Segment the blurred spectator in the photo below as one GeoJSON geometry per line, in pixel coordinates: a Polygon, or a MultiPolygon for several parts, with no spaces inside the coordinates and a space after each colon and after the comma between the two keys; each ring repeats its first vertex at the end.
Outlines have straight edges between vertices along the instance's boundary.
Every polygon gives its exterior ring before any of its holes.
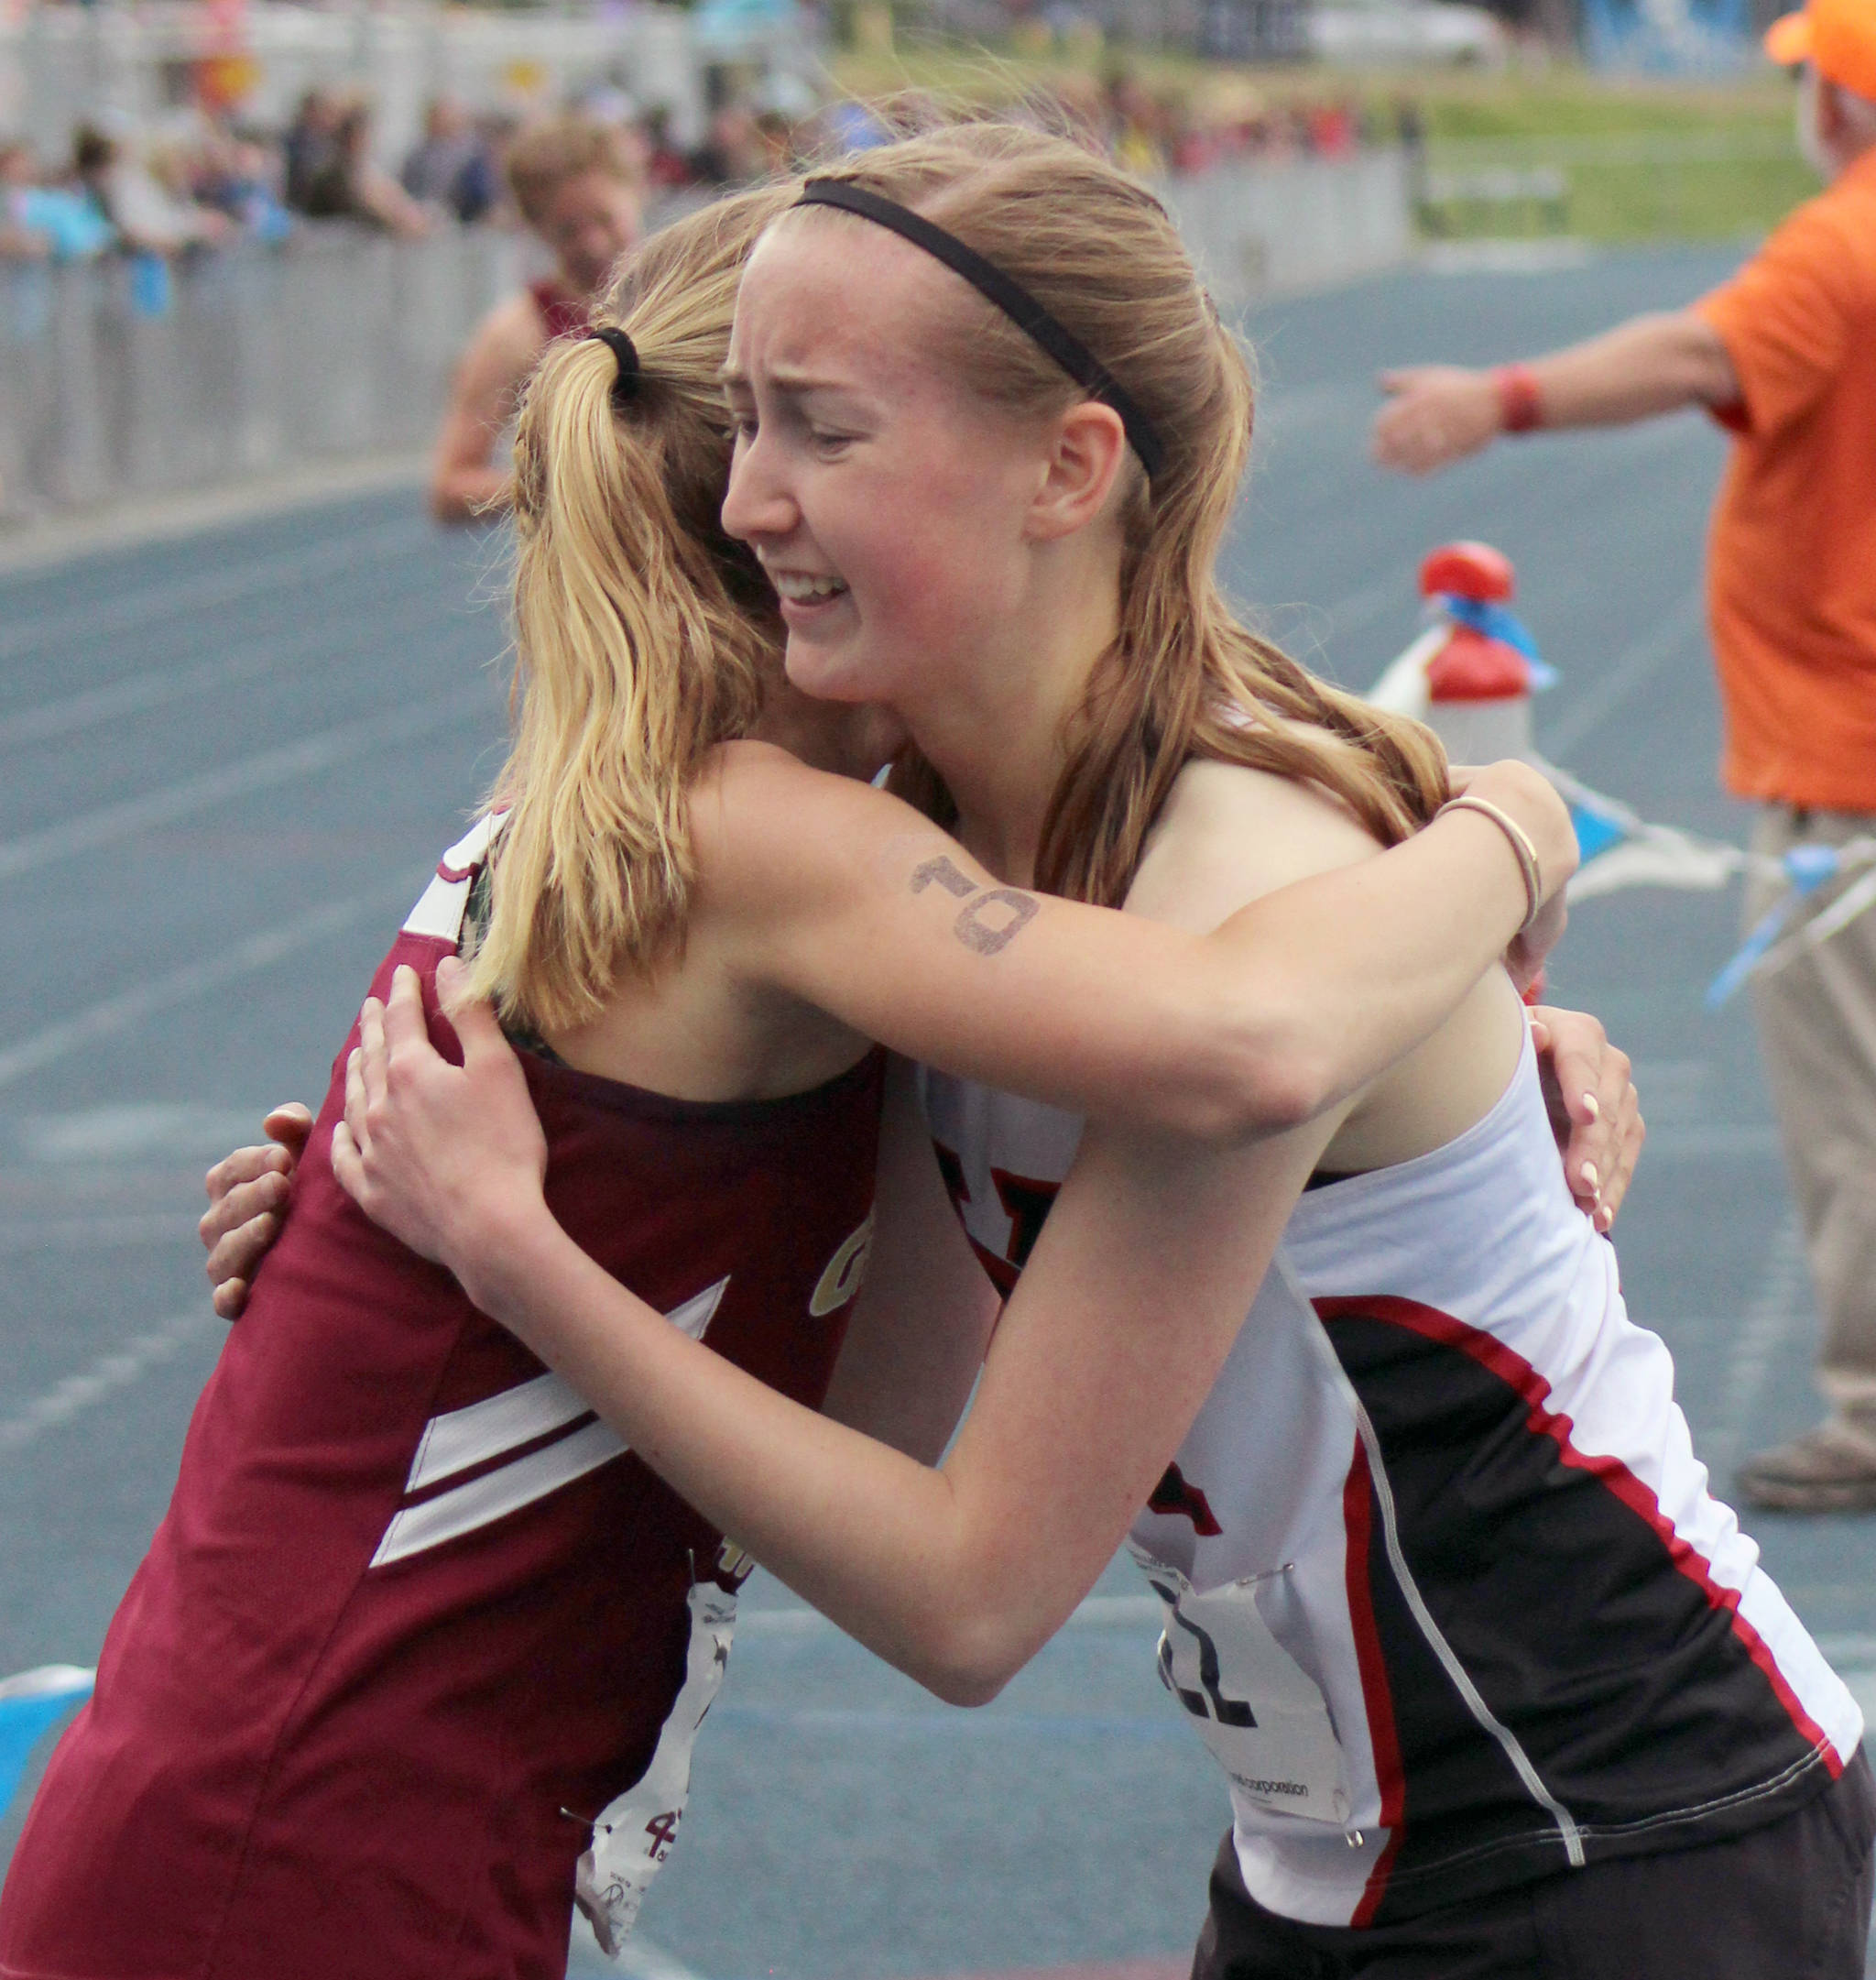
{"type": "Polygon", "coordinates": [[[406,237],[420,237],[430,231],[431,220],[424,209],[371,159],[371,113],[365,104],[356,102],[342,112],[333,133],[331,154],[307,182],[301,209],[309,217],[351,219],[406,237]]]}
{"type": "MultiPolygon", "coordinates": [[[[371,159],[371,114],[364,104],[316,86],[302,95],[288,127],[275,137],[238,131],[213,116],[170,124],[164,143],[135,152],[115,129],[82,129],[71,183],[48,183],[25,146],[0,146],[0,255],[78,259],[116,246],[165,259],[243,235],[272,243],[290,234],[294,214],[350,219],[403,236],[421,235],[442,211],[464,224],[506,224],[511,216],[503,158],[516,126],[499,112],[473,118],[461,99],[441,94],[429,104],[422,135],[395,180],[371,159]]],[[[601,280],[621,238],[635,233],[641,193],[737,185],[792,169],[803,157],[865,148],[945,121],[952,112],[935,96],[908,89],[882,101],[823,103],[793,71],[777,70],[715,111],[703,143],[688,154],[675,137],[668,105],[638,113],[617,75],[587,87],[582,111],[529,134],[529,156],[540,155],[543,129],[605,131],[606,160],[574,195],[529,193],[519,216],[552,247],[559,268],[539,290],[555,299],[510,322],[520,347],[538,348],[540,323],[584,307],[587,278],[572,270],[598,257],[601,280]],[[590,228],[601,245],[589,252],[576,237],[590,228]],[[628,227],[614,210],[622,199],[632,210],[628,227]]],[[[1399,139],[1417,173],[1425,149],[1420,110],[1406,98],[1366,111],[1350,99],[1266,95],[1267,82],[1205,77],[1174,89],[1155,88],[1118,63],[1104,78],[1071,73],[1007,112],[1066,134],[1141,174],[1198,175],[1230,160],[1348,156],[1369,142],[1399,139]]],[[[524,156],[520,179],[534,186],[540,176],[524,156]]]]}
{"type": "Polygon", "coordinates": [[[309,187],[333,162],[342,108],[331,93],[316,88],[306,91],[282,139],[283,165],[282,194],[288,208],[305,212],[309,187]]]}
{"type": "Polygon", "coordinates": [[[126,154],[118,140],[93,126],[81,126],[74,144],[73,173],[99,213],[114,227],[123,245],[132,252],[168,257],[195,246],[213,246],[227,238],[234,227],[227,215],[200,203],[160,180],[157,173],[126,154]]]}
{"type": "Polygon", "coordinates": [[[690,180],[690,163],[683,151],[677,147],[670,133],[671,112],[668,105],[658,104],[649,112],[645,120],[645,132],[648,142],[647,181],[652,189],[669,191],[684,186],[690,180]]]}
{"type": "Polygon", "coordinates": [[[833,148],[837,151],[861,151],[890,143],[899,133],[892,121],[867,105],[852,100],[831,104],[821,121],[833,148]]]}
{"type": "Polygon", "coordinates": [[[756,133],[761,150],[761,169],[757,177],[780,176],[791,170],[795,163],[797,126],[781,111],[765,109],[756,115],[756,133]]]}
{"type": "Polygon", "coordinates": [[[1427,180],[1426,128],[1423,114],[1417,102],[1412,97],[1402,96],[1396,99],[1393,108],[1395,136],[1405,160],[1410,198],[1416,212],[1423,207],[1426,200],[1427,180]]]}
{"type": "Polygon", "coordinates": [[[705,186],[727,187],[751,182],[763,177],[769,169],[769,154],[755,115],[747,105],[735,102],[722,105],[712,116],[704,142],[693,160],[693,178],[705,186]]]}
{"type": "Polygon", "coordinates": [[[605,79],[587,87],[576,94],[567,106],[570,112],[586,116],[598,123],[637,132],[639,121],[637,104],[616,71],[605,79]]]}
{"type": "Polygon", "coordinates": [[[1114,162],[1125,170],[1145,176],[1164,170],[1167,161],[1160,138],[1166,118],[1161,106],[1145,85],[1126,72],[1116,72],[1108,81],[1107,94],[1110,132],[1109,149],[1114,162]]]}
{"type": "Polygon", "coordinates": [[[617,260],[637,244],[642,226],[643,180],[637,146],[618,128],[568,115],[521,131],[508,148],[507,180],[523,219],[555,256],[555,273],[496,307],[477,330],[458,366],[435,452],[431,494],[432,512],[442,521],[470,522],[501,499],[508,477],[495,457],[522,384],[549,341],[584,327],[589,304],[604,289],[617,260]]]}
{"type": "Polygon", "coordinates": [[[279,196],[278,170],[275,157],[266,145],[210,125],[192,166],[192,191],[197,201],[224,213],[254,236],[268,244],[281,240],[291,231],[292,221],[279,196]]]}
{"type": "Polygon", "coordinates": [[[33,151],[22,142],[0,146],[0,254],[49,257],[58,261],[91,258],[114,244],[116,235],[110,223],[82,191],[39,183],[33,151]]]}
{"type": "Polygon", "coordinates": [[[462,224],[471,224],[485,217],[499,201],[500,188],[496,168],[489,148],[459,99],[444,95],[434,98],[427,108],[423,138],[406,159],[400,176],[404,191],[415,200],[446,208],[462,224]]]}
{"type": "Polygon", "coordinates": [[[0,143],[0,257],[44,258],[52,253],[50,234],[28,221],[28,196],[36,188],[37,174],[31,148],[20,142],[0,143]]]}
{"type": "Polygon", "coordinates": [[[1308,112],[1308,148],[1313,155],[1329,159],[1351,156],[1356,148],[1358,130],[1357,113],[1346,101],[1319,103],[1308,112]]]}

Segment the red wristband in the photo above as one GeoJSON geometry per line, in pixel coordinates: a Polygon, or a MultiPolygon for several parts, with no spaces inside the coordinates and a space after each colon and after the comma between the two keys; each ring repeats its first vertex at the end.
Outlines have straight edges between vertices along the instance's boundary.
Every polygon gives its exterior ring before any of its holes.
{"type": "Polygon", "coordinates": [[[1529,367],[1521,364],[1498,367],[1491,375],[1498,398],[1501,430],[1507,433],[1524,433],[1540,428],[1543,422],[1542,404],[1537,381],[1529,367]]]}

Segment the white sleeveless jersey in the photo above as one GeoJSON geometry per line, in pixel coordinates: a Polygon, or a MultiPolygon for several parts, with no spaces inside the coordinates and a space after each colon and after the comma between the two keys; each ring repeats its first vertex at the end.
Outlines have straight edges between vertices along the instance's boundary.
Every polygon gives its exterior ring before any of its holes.
{"type": "MultiPolygon", "coordinates": [[[[1768,1577],[1730,1511],[1711,1498],[1674,1395],[1668,1350],[1626,1317],[1613,1253],[1568,1196],[1527,1037],[1515,1078],[1487,1117],[1436,1153],[1306,1192],[1212,1393],[1131,1533],[1130,1547],[1168,1610],[1159,1668],[1229,1779],[1238,1862],[1252,1897],[1279,1914],[1324,1925],[1386,1922],[1594,1860],[1684,1847],[1761,1826],[1828,1786],[1861,1739],[1861,1714],[1768,1577]]],[[[923,1098],[942,1167],[980,1260],[1009,1293],[1080,1139],[1077,1118],[928,1071],[923,1098]]]]}

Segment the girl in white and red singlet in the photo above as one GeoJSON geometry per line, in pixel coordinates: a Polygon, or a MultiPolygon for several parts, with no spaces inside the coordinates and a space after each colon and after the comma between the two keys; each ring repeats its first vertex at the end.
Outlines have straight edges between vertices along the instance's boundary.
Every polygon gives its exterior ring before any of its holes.
{"type": "MultiPolygon", "coordinates": [[[[1172,1128],[1234,1133],[1295,1112],[1297,1049],[1325,1083],[1369,1077],[1463,996],[1527,911],[1519,869],[1489,823],[1456,817],[1391,856],[1393,942],[1424,947],[1424,968],[1400,990],[1364,988],[1388,941],[1369,930],[1337,948],[1365,891],[1338,874],[1201,935],[999,887],[965,849],[901,802],[754,738],[869,772],[869,719],[806,706],[775,676],[779,630],[752,562],[717,527],[727,459],[719,383],[736,283],[752,238],[789,197],[770,191],[718,205],[648,246],[593,339],[555,345],[534,386],[518,436],[516,629],[524,695],[498,806],[447,853],[375,979],[432,986],[459,946],[517,1034],[551,1153],[553,1212],[596,1262],[655,1296],[673,1338],[698,1338],[769,1394],[812,1412],[826,1393],[875,1226],[889,1231],[946,1209],[905,1091],[880,1146],[881,1039],[976,1077],[1172,1128]]],[[[344,1055],[298,1178],[293,1216],[194,1414],[171,1506],[104,1644],[94,1697],[58,1745],[0,1895],[0,1973],[8,1980],[551,1975],[561,1970],[575,1891],[605,1940],[621,1939],[683,1812],[691,1739],[722,1675],[744,1557],[646,1467],[576,1393],[441,1272],[367,1222],[335,1183],[331,1157],[344,1098],[344,1055]]],[[[1557,885],[1567,824],[1534,779],[1512,766],[1488,782],[1544,842],[1557,885]]],[[[861,1418],[924,1449],[933,1405],[904,1389],[861,1418]]],[[[941,1262],[921,1274],[976,1334],[985,1299],[941,1262]]],[[[858,1413],[883,1337],[861,1324],[847,1384],[858,1413]]]]}
{"type": "MultiPolygon", "coordinates": [[[[1063,1620],[1126,1537],[1167,1610],[1159,1670],[1228,1778],[1233,1814],[1195,1970],[1204,1980],[1349,1975],[1748,1980],[1789,1971],[1861,1980],[1876,1818],[1859,1710],[1768,1577],[1692,1452],[1663,1344],[1627,1318],[1611,1253],[1558,1177],[1527,1029],[1511,983],[1491,970],[1417,1051],[1305,1122],[1224,1147],[1065,1114],[946,1072],[922,1081],[936,1157],[977,1255],[1009,1297],[970,1416],[935,1469],[795,1406],[680,1337],[585,1259],[541,1201],[540,1135],[487,1016],[464,1009],[465,1068],[435,1056],[408,985],[367,1014],[336,1156],[346,1187],[410,1244],[440,1259],[761,1561],[880,1654],[956,1701],[990,1697],[1063,1620]]],[[[1014,952],[1058,892],[1199,930],[1304,875],[1369,873],[1386,897],[1376,850],[1432,815],[1445,792],[1438,761],[1312,682],[1231,620],[1212,573],[1249,441],[1249,380],[1157,202],[1105,164],[1032,134],[979,128],[915,141],[845,163],[766,235],[743,281],[728,373],[739,429],[725,526],[753,545],[784,601],[790,679],[814,694],[892,706],[922,754],[929,803],[997,880],[1014,952]]],[[[900,1286],[900,1235],[881,1230],[875,1268],[900,1286]]],[[[906,1292],[906,1339],[938,1322],[906,1292]]]]}

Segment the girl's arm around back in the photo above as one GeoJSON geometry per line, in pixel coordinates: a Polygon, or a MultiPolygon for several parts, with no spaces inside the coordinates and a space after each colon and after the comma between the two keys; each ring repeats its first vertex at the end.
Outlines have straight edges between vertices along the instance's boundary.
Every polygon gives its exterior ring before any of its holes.
{"type": "Polygon", "coordinates": [[[951,1702],[984,1702],[1046,1641],[1097,1578],[1216,1378],[1329,1122],[1221,1150],[1175,1137],[1092,1127],[996,1331],[975,1406],[949,1454],[934,1468],[790,1401],[677,1330],[577,1249],[547,1211],[540,1187],[546,1153],[519,1069],[485,1006],[456,1015],[465,1063],[452,1068],[429,1045],[414,975],[402,973],[387,1012],[369,1005],[333,1149],[335,1173],[370,1215],[457,1273],[474,1304],[512,1329],[594,1403],[647,1463],[773,1572],[869,1647],[951,1702]]]}
{"type": "MultiPolygon", "coordinates": [[[[911,1057],[1068,1108],[1224,1143],[1298,1125],[1347,1096],[1428,1035],[1503,953],[1528,912],[1521,871],[1497,826],[1476,812],[1453,813],[1390,852],[1301,881],[1255,901],[1210,934],[1200,935],[1004,885],[915,811],[877,790],[808,770],[780,751],[744,743],[725,749],[719,775],[700,784],[693,809],[704,903],[728,935],[733,964],[752,981],[781,987],[911,1057]]],[[[1539,844],[1547,894],[1560,891],[1576,859],[1566,813],[1537,772],[1509,763],[1479,773],[1472,787],[1520,817],[1539,844]]]]}

